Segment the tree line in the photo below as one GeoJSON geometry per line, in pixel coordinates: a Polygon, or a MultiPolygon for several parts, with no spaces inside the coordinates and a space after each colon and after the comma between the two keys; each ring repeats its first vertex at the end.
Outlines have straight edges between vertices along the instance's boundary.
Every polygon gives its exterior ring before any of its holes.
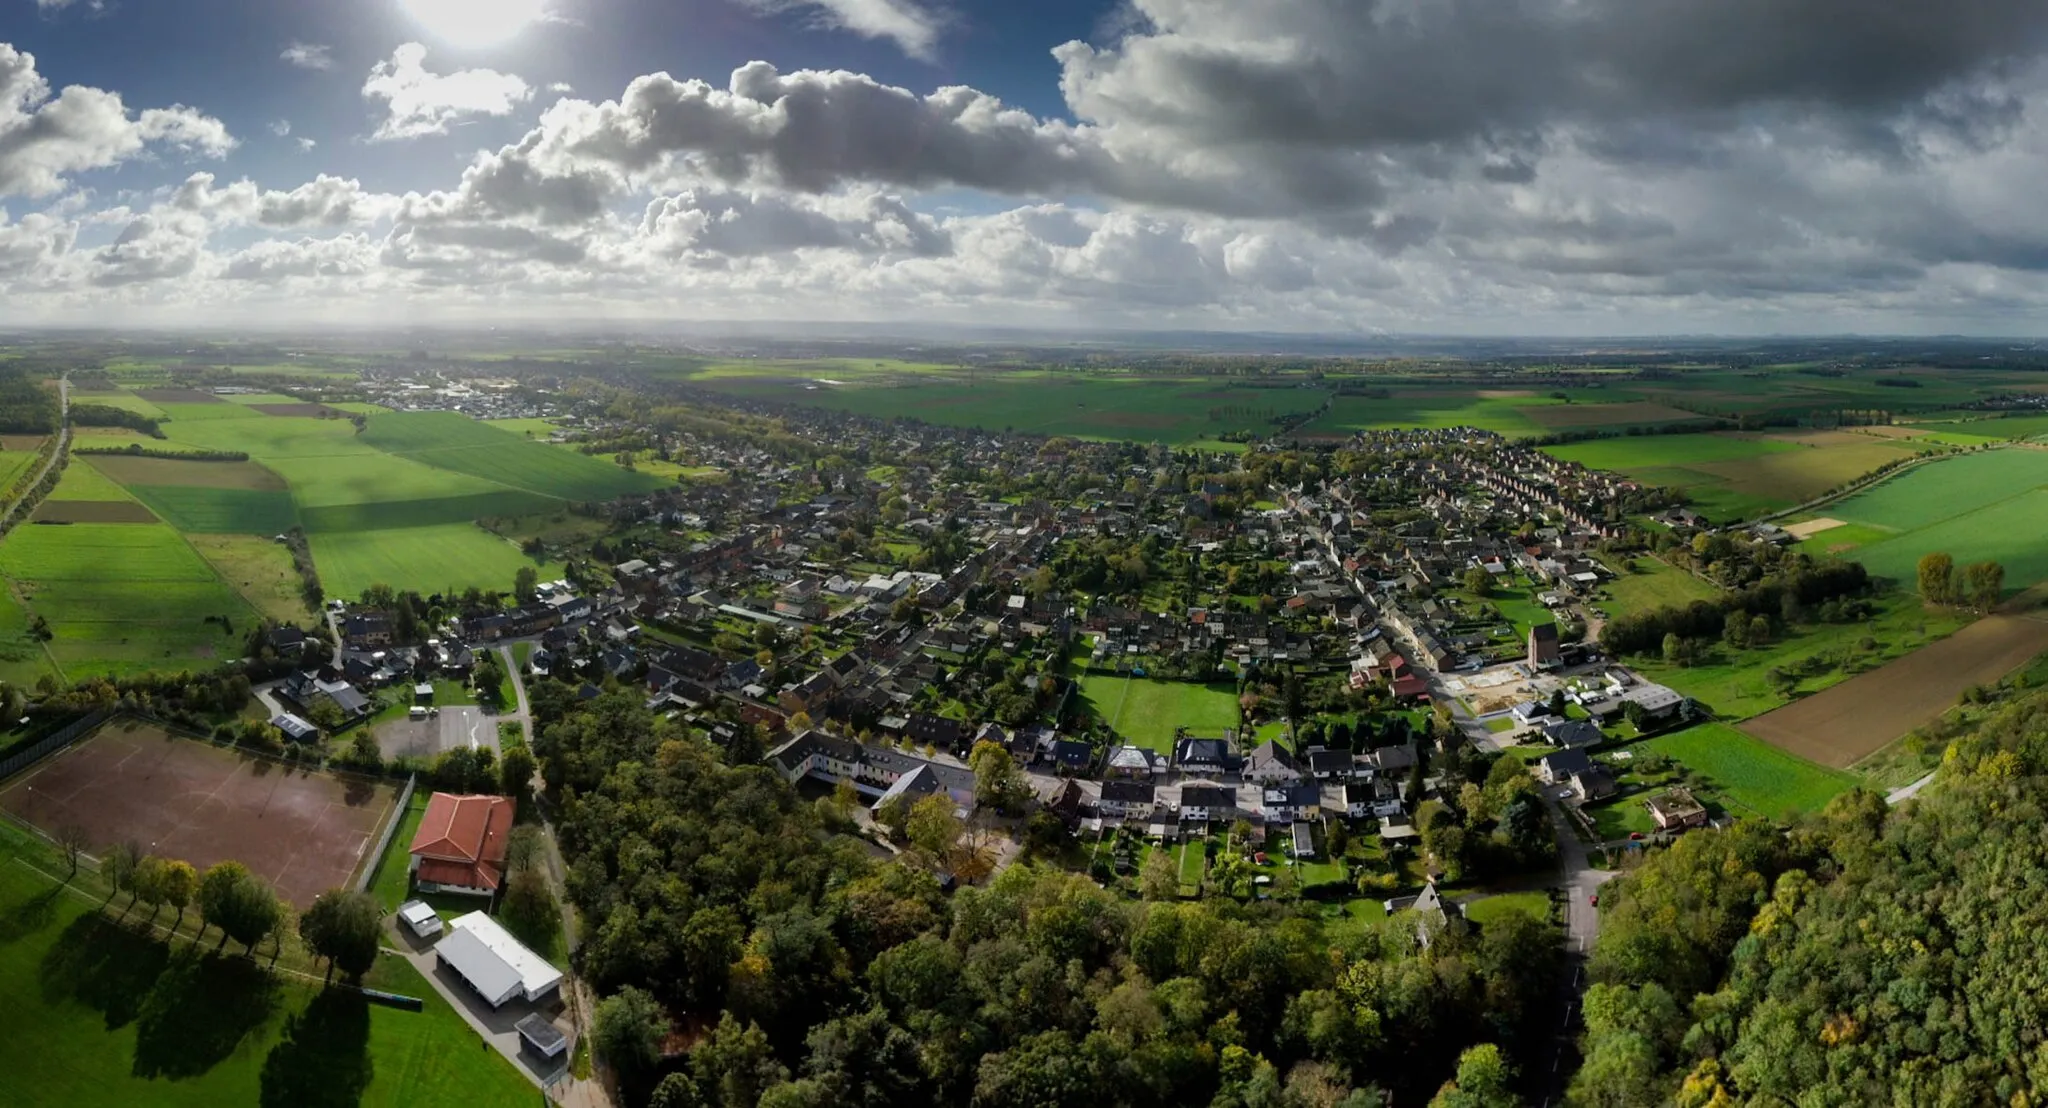
{"type": "Polygon", "coordinates": [[[1987,612],[1998,604],[2004,589],[2005,568],[1996,561],[1982,561],[1959,567],[1948,552],[1930,552],[1919,559],[1916,569],[1918,590],[1926,602],[1939,605],[1967,606],[1987,612]]]}
{"type": "Polygon", "coordinates": [[[1829,602],[1868,595],[1873,583],[1862,563],[1832,559],[1818,562],[1802,559],[1790,567],[1750,585],[1723,594],[1718,600],[1697,600],[1685,605],[1672,605],[1618,615],[1601,627],[1600,642],[1616,655],[1642,654],[1663,650],[1668,636],[1681,641],[1718,638],[1726,633],[1732,613],[1793,623],[1829,602]]]}

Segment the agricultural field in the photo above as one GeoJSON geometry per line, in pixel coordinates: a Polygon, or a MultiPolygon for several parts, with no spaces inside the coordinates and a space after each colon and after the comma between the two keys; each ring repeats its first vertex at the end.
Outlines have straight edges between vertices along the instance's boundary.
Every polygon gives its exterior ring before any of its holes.
{"type": "Polygon", "coordinates": [[[274,534],[298,525],[296,510],[283,479],[274,472],[250,462],[188,461],[144,457],[92,456],[83,461],[124,486],[159,516],[187,534],[274,534]]]}
{"type": "Polygon", "coordinates": [[[1992,684],[2048,650],[2048,616],[1997,615],[1982,619],[1948,638],[1779,709],[1744,722],[1741,727],[1747,734],[1824,766],[1845,768],[1871,755],[1900,736],[1942,715],[1971,685],[1992,684]]]}
{"type": "Polygon", "coordinates": [[[49,666],[40,641],[30,632],[29,613],[13,594],[12,588],[0,581],[0,681],[23,687],[32,687],[39,678],[49,673],[49,666]]]}
{"type": "Polygon", "coordinates": [[[1170,754],[1176,727],[1185,727],[1202,736],[1217,737],[1225,728],[1235,728],[1239,720],[1236,687],[1228,682],[1203,685],[1089,672],[1080,681],[1082,695],[1111,727],[1133,744],[1170,754]]]}
{"type": "Polygon", "coordinates": [[[234,656],[256,617],[254,610],[213,572],[174,529],[164,524],[83,523],[63,526],[33,525],[18,527],[0,546],[0,570],[33,611],[48,621],[54,637],[46,646],[62,672],[72,680],[94,673],[123,674],[155,669],[209,668],[224,657],[234,656]],[[215,622],[225,617],[228,629],[215,622]]]}
{"type": "Polygon", "coordinates": [[[484,478],[525,491],[566,500],[600,500],[667,487],[668,483],[654,476],[626,471],[615,465],[576,452],[557,450],[455,412],[388,413],[372,417],[361,440],[393,455],[448,470],[484,478]]]}
{"type": "Polygon", "coordinates": [[[0,493],[12,488],[15,481],[29,471],[37,456],[35,452],[26,450],[8,450],[0,453],[0,493]]]}
{"type": "Polygon", "coordinates": [[[240,534],[187,534],[187,541],[221,578],[263,616],[285,623],[304,621],[310,613],[302,598],[302,584],[289,549],[265,536],[240,534]]]}
{"type": "Polygon", "coordinates": [[[1717,522],[1746,518],[1798,504],[1889,463],[1915,456],[1933,448],[1917,440],[1849,431],[1804,431],[1766,434],[1721,433],[1622,437],[1545,447],[1546,453],[1596,469],[1618,472],[1645,483],[1684,490],[1696,508],[1717,522]]]}
{"type": "Polygon", "coordinates": [[[335,596],[356,596],[373,584],[403,584],[428,592],[477,588],[509,590],[518,569],[533,566],[544,580],[560,575],[561,563],[536,564],[514,544],[469,522],[366,531],[324,530],[309,532],[309,543],[326,592],[335,596]]]}
{"type": "Polygon", "coordinates": [[[1854,775],[1817,766],[1721,723],[1708,723],[1641,742],[1631,749],[1656,751],[1678,761],[1707,783],[1707,790],[1722,799],[1740,815],[1759,815],[1770,818],[1819,809],[1835,796],[1861,783],[1854,775]]]}
{"type": "Polygon", "coordinates": [[[1869,490],[1828,507],[1827,515],[1862,530],[1840,534],[1844,529],[1824,531],[1807,541],[1847,548],[1875,574],[1890,577],[1910,589],[1917,586],[1916,562],[1926,552],[1947,551],[1959,564],[1988,559],[2005,564],[2007,588],[2016,590],[2048,578],[2048,545],[2039,540],[2048,530],[2048,451],[2014,448],[1971,454],[1912,469],[1869,490]]]}
{"type": "Polygon", "coordinates": [[[1625,569],[1619,559],[1608,567],[1618,575],[1600,587],[1606,598],[1602,605],[1613,614],[1632,613],[1670,606],[1682,606],[1697,600],[1717,600],[1720,590],[1685,571],[1654,557],[1642,556],[1633,559],[1634,571],[1625,569]]]}

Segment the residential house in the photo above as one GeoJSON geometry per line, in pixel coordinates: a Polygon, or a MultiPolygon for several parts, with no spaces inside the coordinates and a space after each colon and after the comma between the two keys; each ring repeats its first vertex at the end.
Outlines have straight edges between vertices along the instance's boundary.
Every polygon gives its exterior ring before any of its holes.
{"type": "Polygon", "coordinates": [[[1179,814],[1183,822],[1225,821],[1235,818],[1238,813],[1236,789],[1218,785],[1187,784],[1183,786],[1180,793],[1179,814]]]}
{"type": "Polygon", "coordinates": [[[1320,818],[1322,813],[1323,793],[1322,786],[1313,781],[1299,781],[1270,785],[1262,792],[1262,806],[1265,820],[1268,824],[1320,818]]]}
{"type": "Polygon", "coordinates": [[[1264,784],[1299,781],[1303,775],[1300,766],[1291,752],[1274,740],[1268,740],[1252,750],[1245,758],[1241,772],[1246,781],[1264,784]]]}
{"type": "Polygon", "coordinates": [[[1531,667],[1541,670],[1555,669],[1563,665],[1561,646],[1557,625],[1552,623],[1533,626],[1530,630],[1528,638],[1527,661],[1531,667]]]}
{"type": "Polygon", "coordinates": [[[1534,775],[1541,783],[1552,785],[1567,783],[1574,775],[1592,770],[1593,764],[1590,757],[1583,748],[1569,748],[1547,755],[1535,762],[1534,775]]]}
{"type": "Polygon", "coordinates": [[[1105,818],[1134,819],[1142,820],[1150,817],[1156,804],[1156,788],[1151,783],[1131,780],[1106,780],[1102,785],[1098,809],[1105,818]]]}
{"type": "Polygon", "coordinates": [[[1152,749],[1125,745],[1113,748],[1109,753],[1104,770],[1105,779],[1136,779],[1149,781],[1165,770],[1165,758],[1152,749]]]}
{"type": "Polygon", "coordinates": [[[1607,738],[1597,725],[1587,720],[1566,720],[1547,724],[1541,730],[1542,736],[1550,745],[1562,748],[1586,748],[1597,746],[1607,738]]]}
{"type": "Polygon", "coordinates": [[[505,797],[482,795],[459,795],[437,792],[432,795],[409,848],[411,871],[420,891],[492,896],[503,882],[506,845],[514,818],[514,801],[505,797]]]}
{"type": "Polygon", "coordinates": [[[1583,803],[1607,798],[1616,794],[1618,787],[1613,775],[1602,767],[1596,766],[1575,774],[1571,777],[1571,787],[1575,796],[1583,803]]]}
{"type": "Polygon", "coordinates": [[[1703,826],[1708,822],[1708,810],[1685,788],[1680,787],[1643,801],[1658,830],[1670,832],[1703,826]]]}
{"type": "Polygon", "coordinates": [[[1172,763],[1174,767],[1185,773],[1206,774],[1218,774],[1236,771],[1242,762],[1232,750],[1228,739],[1205,739],[1188,737],[1176,741],[1172,763]]]}

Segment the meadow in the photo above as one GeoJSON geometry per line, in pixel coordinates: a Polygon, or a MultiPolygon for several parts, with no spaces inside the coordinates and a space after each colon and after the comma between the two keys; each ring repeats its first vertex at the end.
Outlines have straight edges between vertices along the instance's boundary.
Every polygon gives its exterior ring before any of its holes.
{"type": "Polygon", "coordinates": [[[1792,431],[1768,434],[1714,433],[1619,437],[1545,447],[1546,453],[1596,469],[1620,473],[1645,483],[1684,490],[1695,508],[1718,523],[1743,519],[1796,505],[1892,462],[1916,456],[1933,447],[1918,440],[1846,431],[1792,431]]]}
{"type": "Polygon", "coordinates": [[[2048,525],[2048,452],[2011,447],[1952,458],[1905,472],[1861,494],[1829,506],[1825,514],[1862,530],[1841,535],[1842,529],[1822,532],[1809,541],[1836,547],[1856,542],[1851,555],[1876,574],[1892,578],[1909,590],[1917,587],[1917,560],[1926,553],[1946,550],[1960,564],[1991,559],[2005,564],[2008,591],[2048,579],[2048,545],[2040,541],[2048,525]]]}
{"type": "Polygon", "coordinates": [[[266,536],[239,534],[187,534],[187,541],[221,578],[262,615],[286,624],[305,620],[311,613],[302,598],[302,583],[288,548],[266,536]]]}
{"type": "Polygon", "coordinates": [[[54,636],[47,647],[64,675],[73,679],[93,673],[122,674],[154,669],[207,668],[238,651],[241,637],[255,621],[255,612],[213,572],[174,529],[164,524],[87,524],[31,525],[17,528],[0,547],[0,569],[37,613],[47,620],[54,636]],[[234,634],[206,619],[226,617],[234,634]]]}
{"type": "Polygon", "coordinates": [[[381,530],[309,530],[310,546],[326,592],[331,596],[354,597],[373,584],[403,585],[425,592],[479,588],[509,591],[519,568],[534,567],[544,580],[560,575],[561,563],[536,564],[513,543],[468,522],[381,530]]]}
{"type": "Polygon", "coordinates": [[[1618,558],[1609,567],[1618,575],[1600,588],[1606,595],[1605,607],[1613,614],[1637,612],[1663,607],[1684,605],[1696,600],[1716,600],[1721,591],[1687,572],[1654,557],[1640,556],[1633,559],[1635,569],[1631,571],[1625,569],[1618,558]]]}
{"type": "Polygon", "coordinates": [[[1854,775],[1817,766],[1719,723],[1707,723],[1639,743],[1632,749],[1657,751],[1683,764],[1706,782],[1708,789],[1736,807],[1734,814],[1776,818],[1788,813],[1817,810],[1835,796],[1861,783],[1854,775]]]}
{"type": "Polygon", "coordinates": [[[455,412],[388,413],[371,417],[362,441],[395,456],[487,479],[525,491],[566,500],[603,500],[667,487],[670,483],[652,475],[635,473],[598,458],[529,441],[521,436],[455,412]]]}
{"type": "Polygon", "coordinates": [[[421,1013],[376,1006],[351,991],[322,989],[317,980],[262,972],[259,963],[149,929],[146,910],[101,912],[102,894],[43,875],[63,864],[29,848],[0,849],[0,915],[9,922],[0,935],[0,994],[10,998],[9,1033],[0,1037],[0,1058],[19,1103],[94,1108],[103,1105],[339,1104],[404,1106],[465,1103],[520,1104],[536,1099],[538,1091],[499,1054],[477,1048],[476,1034],[408,962],[381,958],[364,984],[425,1000],[421,1013]]]}

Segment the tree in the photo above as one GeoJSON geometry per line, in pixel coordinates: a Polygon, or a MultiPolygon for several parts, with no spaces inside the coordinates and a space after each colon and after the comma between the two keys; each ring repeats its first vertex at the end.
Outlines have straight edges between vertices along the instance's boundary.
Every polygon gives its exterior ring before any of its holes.
{"type": "Polygon", "coordinates": [[[180,860],[169,860],[164,863],[157,876],[157,896],[162,903],[173,907],[177,914],[173,924],[174,930],[182,921],[182,913],[190,905],[199,885],[199,876],[196,870],[190,863],[180,860]]]}
{"type": "Polygon", "coordinates": [[[479,701],[488,704],[496,704],[502,701],[505,675],[494,654],[486,653],[477,662],[473,670],[472,679],[479,701]]]}
{"type": "Polygon", "coordinates": [[[943,863],[962,834],[963,824],[956,814],[953,799],[942,791],[923,797],[912,806],[905,829],[912,844],[929,855],[934,865],[943,863]]]}
{"type": "Polygon", "coordinates": [[[1928,553],[1920,558],[1917,567],[1918,588],[1924,600],[1929,603],[1943,605],[1952,603],[1955,598],[1953,559],[1949,553],[1937,551],[1928,553]]]}
{"type": "Polygon", "coordinates": [[[1140,875],[1140,886],[1141,894],[1145,900],[1159,902],[1172,900],[1178,896],[1179,888],[1178,873],[1171,852],[1165,849],[1153,850],[1143,865],[1140,875]]]}
{"type": "Polygon", "coordinates": [[[515,797],[523,796],[529,787],[537,767],[532,753],[522,744],[505,751],[499,764],[500,787],[504,795],[515,797]]]}
{"type": "Polygon", "coordinates": [[[1662,656],[1667,663],[1678,663],[1686,657],[1688,652],[1685,640],[1675,632],[1667,632],[1662,641],[1661,648],[1662,656]]]}
{"type": "Polygon", "coordinates": [[[1761,613],[1751,618],[1748,634],[1748,642],[1754,646],[1760,646],[1768,643],[1771,633],[1771,624],[1769,618],[1761,613]]]}
{"type": "Polygon", "coordinates": [[[1460,1055],[1454,1080],[1444,1086],[1430,1103],[1431,1108],[1517,1108],[1522,1102],[1512,1089],[1514,1070],[1494,1044],[1485,1043],[1467,1049],[1460,1055]]]}
{"type": "Polygon", "coordinates": [[[998,743],[984,740],[975,743],[969,757],[969,767],[975,775],[975,791],[977,804],[1003,811],[1016,811],[1022,808],[1030,795],[1030,791],[1010,752],[998,743]]]}
{"type": "Polygon", "coordinates": [[[135,898],[151,905],[152,910],[150,918],[153,921],[162,903],[161,887],[166,860],[152,855],[144,855],[138,862],[130,878],[131,890],[135,898]]]}
{"type": "Polygon", "coordinates": [[[340,728],[345,721],[345,716],[337,704],[330,698],[323,695],[316,698],[308,708],[307,720],[323,731],[332,732],[340,728]]]}
{"type": "Polygon", "coordinates": [[[69,865],[68,878],[75,877],[80,857],[89,844],[89,832],[79,824],[66,822],[55,829],[54,840],[64,855],[69,865]]]}
{"type": "Polygon", "coordinates": [[[1740,649],[1750,645],[1750,619],[1746,612],[1738,609],[1728,612],[1724,620],[1723,641],[1729,646],[1740,649]]]}
{"type": "Polygon", "coordinates": [[[626,986],[616,994],[600,1002],[596,1009],[593,1032],[599,1052],[614,1066],[628,1075],[638,1076],[649,1071],[660,1058],[662,1044],[671,1031],[671,1022],[659,1003],[652,995],[633,986],[626,986]]]}
{"type": "Polygon", "coordinates": [[[135,900],[134,876],[141,854],[138,844],[124,841],[113,844],[102,854],[101,873],[109,885],[109,901],[119,892],[126,891],[131,893],[131,907],[135,900]]]}
{"type": "Polygon", "coordinates": [[[531,566],[522,566],[516,570],[514,577],[513,592],[516,603],[523,604],[531,602],[537,589],[538,577],[536,569],[531,566]]]}
{"type": "Polygon", "coordinates": [[[314,955],[327,959],[329,975],[337,968],[348,978],[359,978],[371,968],[377,956],[379,925],[382,912],[377,900],[366,893],[332,888],[318,895],[298,922],[298,932],[314,955]]]}
{"type": "Polygon", "coordinates": [[[208,869],[200,881],[198,902],[204,923],[222,929],[222,945],[230,938],[242,943],[248,952],[275,927],[282,914],[282,908],[273,891],[237,861],[223,861],[208,869]]]}
{"type": "Polygon", "coordinates": [[[1477,597],[1484,598],[1491,595],[1492,587],[1492,576],[1484,567],[1474,566],[1467,569],[1463,575],[1463,583],[1466,591],[1477,597]]]}
{"type": "Polygon", "coordinates": [[[1963,572],[1970,605],[1984,611],[1988,611],[1997,606],[2002,594],[2005,574],[2003,565],[1993,560],[1969,564],[1963,572]]]}

